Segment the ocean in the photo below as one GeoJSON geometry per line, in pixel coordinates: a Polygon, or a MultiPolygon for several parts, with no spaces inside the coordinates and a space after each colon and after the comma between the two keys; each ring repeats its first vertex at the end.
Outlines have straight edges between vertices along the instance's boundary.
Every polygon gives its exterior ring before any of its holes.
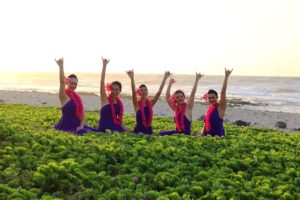
{"type": "MultiPolygon", "coordinates": [[[[274,77],[236,76],[232,75],[229,79],[227,90],[227,96],[229,100],[229,104],[246,108],[258,110],[263,110],[283,112],[300,113],[300,77],[274,77]]],[[[23,73],[19,72],[13,73],[0,73],[0,90],[32,91],[58,93],[59,83],[58,73],[50,72],[28,73],[30,72],[23,73]]],[[[99,95],[100,81],[100,73],[77,73],[79,80],[77,91],[83,93],[90,93],[99,95]]],[[[196,101],[202,102],[202,95],[210,89],[214,89],[220,93],[224,76],[204,76],[199,82],[198,88],[196,94],[196,101]]],[[[136,86],[140,84],[146,84],[150,95],[154,95],[157,91],[162,80],[163,74],[135,74],[136,86]]],[[[173,86],[172,90],[181,89],[185,92],[187,96],[190,94],[194,81],[194,75],[179,75],[175,74],[171,76],[177,81],[173,86]]],[[[124,73],[122,74],[107,74],[106,78],[106,82],[117,80],[121,82],[123,86],[122,91],[122,95],[131,96],[130,78],[124,73]]],[[[166,82],[161,98],[164,98],[167,85],[166,82]]]]}

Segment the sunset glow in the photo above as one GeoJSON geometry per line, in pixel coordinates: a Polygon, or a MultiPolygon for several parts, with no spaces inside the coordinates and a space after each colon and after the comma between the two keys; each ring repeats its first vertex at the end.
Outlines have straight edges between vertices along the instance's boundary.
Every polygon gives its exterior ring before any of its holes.
{"type": "Polygon", "coordinates": [[[165,70],[170,70],[176,73],[192,74],[197,71],[205,74],[216,75],[223,74],[224,67],[235,68],[234,75],[289,76],[300,76],[300,0],[260,0],[196,1],[170,1],[140,1],[136,0],[122,1],[113,0],[109,1],[62,1],[54,0],[44,1],[30,0],[26,1],[16,0],[0,1],[0,20],[1,24],[0,47],[0,71],[58,71],[57,66],[53,60],[63,56],[65,60],[65,67],[67,71],[100,72],[101,62],[101,56],[112,59],[107,72],[122,72],[128,69],[135,69],[137,73],[160,73],[165,70]]]}

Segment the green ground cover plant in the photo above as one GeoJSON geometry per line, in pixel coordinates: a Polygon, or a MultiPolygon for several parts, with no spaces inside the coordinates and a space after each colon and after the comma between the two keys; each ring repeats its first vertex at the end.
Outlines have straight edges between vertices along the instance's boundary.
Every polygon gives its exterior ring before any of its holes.
{"type": "MultiPolygon", "coordinates": [[[[89,133],[83,136],[77,136],[48,128],[58,122],[60,115],[60,109],[53,107],[43,107],[1,103],[0,108],[0,199],[127,199],[175,199],[238,199],[242,200],[259,199],[300,199],[300,132],[288,133],[276,130],[248,127],[238,127],[229,124],[225,124],[226,136],[222,138],[212,137],[199,137],[179,135],[164,137],[154,135],[150,136],[133,134],[89,133]]],[[[155,117],[153,121],[153,128],[155,132],[174,128],[171,117],[155,117]]],[[[97,126],[99,116],[97,112],[87,112],[87,123],[92,126],[97,126]]],[[[124,116],[125,124],[132,129],[135,123],[134,116],[124,116]]],[[[202,127],[202,122],[193,122],[193,131],[200,131],[202,127]]]]}

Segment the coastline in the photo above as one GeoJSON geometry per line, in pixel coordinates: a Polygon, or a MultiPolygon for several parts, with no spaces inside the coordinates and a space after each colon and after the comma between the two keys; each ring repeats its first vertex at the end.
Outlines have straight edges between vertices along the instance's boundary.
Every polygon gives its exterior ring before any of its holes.
{"type": "MultiPolygon", "coordinates": [[[[300,113],[277,112],[273,111],[254,110],[246,108],[240,105],[229,104],[227,108],[224,120],[225,123],[234,123],[238,120],[241,120],[251,124],[250,126],[275,129],[276,122],[285,122],[288,126],[284,129],[279,129],[287,131],[299,130],[300,126],[299,121],[300,117],[300,113]]],[[[53,106],[60,107],[59,99],[58,94],[52,93],[40,92],[18,91],[0,90],[0,103],[11,103],[26,104],[40,106],[53,106]]],[[[99,110],[99,106],[100,102],[99,96],[87,93],[80,93],[86,111],[92,111],[99,110]]],[[[161,98],[154,107],[154,116],[173,116],[173,112],[168,106],[166,102],[161,98]]],[[[208,105],[203,103],[195,102],[193,110],[193,121],[199,121],[199,119],[206,111],[208,105]]],[[[131,98],[127,96],[123,96],[122,98],[125,110],[125,114],[134,114],[131,98]]]]}

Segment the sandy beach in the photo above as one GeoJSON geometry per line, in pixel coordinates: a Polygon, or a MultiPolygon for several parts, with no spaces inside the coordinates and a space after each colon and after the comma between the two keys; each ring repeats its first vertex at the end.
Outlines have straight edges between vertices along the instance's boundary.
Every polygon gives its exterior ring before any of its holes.
{"type": "MultiPolygon", "coordinates": [[[[242,120],[251,124],[249,125],[251,126],[267,128],[276,128],[275,123],[279,121],[287,123],[287,128],[280,130],[285,130],[289,131],[294,130],[300,128],[300,113],[294,113],[278,112],[255,110],[246,109],[240,106],[228,106],[225,117],[225,123],[233,123],[238,120],[242,120]]],[[[55,106],[59,107],[60,105],[58,97],[58,94],[39,92],[15,91],[0,90],[0,103],[16,103],[33,105],[44,106],[55,106]]],[[[99,110],[99,105],[100,101],[99,96],[94,95],[90,94],[81,94],[84,105],[86,111],[99,110]]],[[[154,108],[154,116],[173,116],[173,111],[168,107],[167,103],[163,100],[159,100],[154,108]]],[[[207,105],[200,103],[195,103],[193,111],[193,121],[198,120],[205,112],[207,108],[207,105]]],[[[131,99],[127,97],[122,97],[125,110],[125,114],[134,114],[131,99]]]]}

